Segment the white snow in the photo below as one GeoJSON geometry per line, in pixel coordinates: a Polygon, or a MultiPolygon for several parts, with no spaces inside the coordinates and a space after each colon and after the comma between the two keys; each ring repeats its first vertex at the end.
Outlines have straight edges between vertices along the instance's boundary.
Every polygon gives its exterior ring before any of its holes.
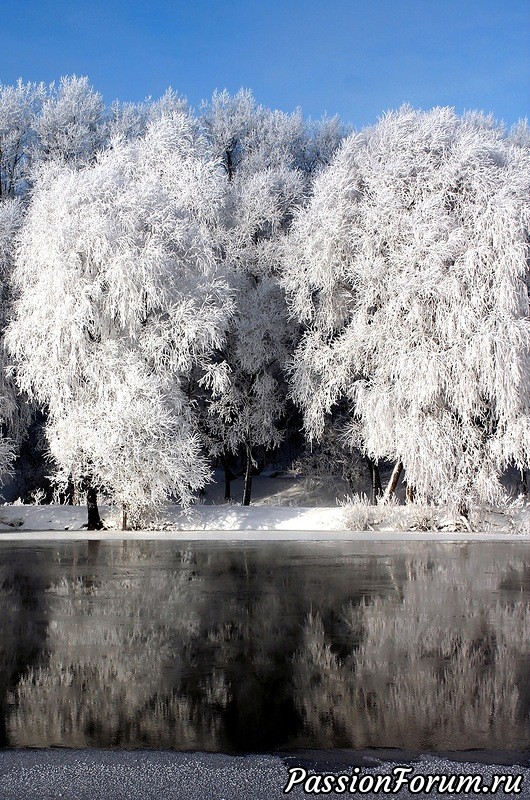
{"type": "MultiPolygon", "coordinates": [[[[217,541],[274,541],[427,540],[459,541],[472,539],[530,541],[529,513],[523,506],[517,509],[517,517],[498,511],[483,513],[472,531],[459,530],[457,525],[439,529],[427,529],[419,523],[425,519],[425,508],[418,506],[359,506],[372,517],[363,524],[351,524],[351,505],[347,509],[338,503],[346,496],[346,485],[338,479],[309,479],[299,476],[255,477],[252,505],[244,507],[237,502],[223,502],[221,475],[216,472],[217,481],[209,486],[200,503],[185,511],[176,505],[163,505],[144,530],[124,531],[119,530],[120,517],[117,508],[103,505],[99,509],[108,530],[98,532],[86,531],[86,506],[7,504],[0,508],[0,540],[79,539],[137,539],[154,538],[217,541]]],[[[233,497],[240,498],[242,491],[242,479],[232,482],[233,497]]],[[[438,520],[444,521],[443,510],[436,508],[438,520]]]]}

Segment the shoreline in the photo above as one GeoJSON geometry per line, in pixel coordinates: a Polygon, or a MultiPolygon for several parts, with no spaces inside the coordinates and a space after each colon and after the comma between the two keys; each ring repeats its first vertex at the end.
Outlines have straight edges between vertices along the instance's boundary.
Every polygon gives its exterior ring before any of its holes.
{"type": "Polygon", "coordinates": [[[0,532],[0,542],[65,541],[91,541],[142,540],[217,543],[289,542],[303,543],[308,542],[335,543],[350,542],[495,542],[530,543],[530,533],[496,532],[404,531],[284,530],[238,529],[240,530],[189,530],[155,531],[151,530],[123,531],[114,530],[104,531],[65,531],[49,530],[4,531],[0,532]]]}

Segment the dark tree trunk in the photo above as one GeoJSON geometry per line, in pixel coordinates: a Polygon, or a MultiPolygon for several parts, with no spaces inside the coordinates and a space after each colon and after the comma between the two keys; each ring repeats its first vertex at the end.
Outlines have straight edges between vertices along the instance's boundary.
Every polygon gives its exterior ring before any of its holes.
{"type": "Polygon", "coordinates": [[[233,143],[226,149],[226,167],[227,171],[228,181],[230,183],[232,182],[234,173],[234,169],[232,153],[233,143]]]}
{"type": "Polygon", "coordinates": [[[407,485],[406,492],[406,500],[411,503],[414,502],[415,494],[415,490],[413,485],[407,485]]]}
{"type": "Polygon", "coordinates": [[[223,467],[224,473],[224,497],[225,501],[231,500],[231,482],[235,476],[229,465],[229,455],[225,449],[220,459],[223,467]]]}
{"type": "Polygon", "coordinates": [[[250,504],[252,485],[252,452],[250,442],[245,443],[245,468],[244,483],[243,502],[243,506],[249,506],[250,504]]]}
{"type": "Polygon", "coordinates": [[[104,526],[99,514],[97,502],[97,492],[95,488],[91,487],[87,489],[87,509],[88,513],[87,530],[101,530],[104,526]]]}
{"type": "Polygon", "coordinates": [[[387,487],[384,494],[385,499],[389,499],[393,497],[399,478],[403,468],[403,463],[400,461],[395,465],[392,473],[387,487]]]}
{"type": "Polygon", "coordinates": [[[367,457],[366,458],[370,472],[371,482],[371,502],[374,506],[377,502],[377,499],[382,496],[383,493],[382,488],[379,470],[377,465],[371,458],[367,457]]]}
{"type": "Polygon", "coordinates": [[[75,487],[73,481],[69,480],[67,485],[63,494],[64,504],[67,505],[75,505],[75,487]]]}

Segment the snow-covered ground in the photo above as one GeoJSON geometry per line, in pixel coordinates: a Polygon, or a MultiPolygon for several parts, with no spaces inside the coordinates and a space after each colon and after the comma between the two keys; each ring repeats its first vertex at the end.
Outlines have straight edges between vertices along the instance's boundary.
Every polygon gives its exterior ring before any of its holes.
{"type": "MultiPolygon", "coordinates": [[[[243,488],[242,478],[232,482],[233,502],[226,502],[223,498],[224,487],[220,481],[210,484],[200,502],[185,511],[178,506],[168,504],[160,509],[150,522],[147,528],[159,531],[201,531],[296,530],[300,531],[319,530],[342,530],[344,526],[344,508],[337,503],[346,496],[347,487],[338,481],[325,482],[294,477],[257,476],[253,483],[252,506],[244,507],[240,504],[243,488]]],[[[16,502],[0,507],[0,531],[80,531],[86,523],[86,506],[48,505],[23,505],[16,502]]],[[[109,531],[118,529],[121,523],[120,514],[116,509],[102,504],[99,511],[109,531]]]]}
{"type": "MultiPolygon", "coordinates": [[[[530,798],[530,771],[526,759],[522,763],[476,763],[471,752],[469,761],[445,756],[421,755],[412,761],[395,756],[395,761],[371,757],[363,760],[360,754],[349,764],[345,752],[337,752],[342,764],[338,765],[333,751],[328,751],[314,763],[309,759],[287,758],[272,754],[232,756],[206,753],[172,753],[152,751],[119,752],[99,750],[59,751],[8,751],[0,755],[0,772],[3,800],[55,800],[60,797],[74,797],[80,800],[160,800],[204,800],[278,800],[285,797],[306,798],[315,794],[305,793],[302,786],[296,784],[287,796],[282,789],[288,785],[290,765],[305,761],[307,774],[354,774],[355,765],[360,764],[358,776],[394,775],[393,769],[401,767],[410,768],[409,779],[417,775],[463,775],[480,776],[481,786],[491,787],[495,775],[520,776],[517,796],[523,800],[530,798]]],[[[409,791],[405,786],[391,794],[399,800],[407,800],[428,794],[409,791]]],[[[383,796],[382,792],[363,791],[360,796],[374,800],[383,796]]],[[[495,796],[508,797],[501,789],[495,796]]],[[[467,791],[461,796],[469,796],[467,791]]]]}
{"type": "MultiPolygon", "coordinates": [[[[242,479],[235,480],[232,485],[232,502],[223,501],[224,488],[218,472],[216,482],[209,485],[198,503],[186,511],[175,505],[165,505],[141,530],[127,533],[131,538],[150,536],[174,536],[180,532],[193,539],[228,539],[235,541],[274,539],[320,540],[325,539],[407,539],[432,538],[453,540],[478,537],[530,539],[530,512],[525,504],[515,504],[504,509],[482,509],[473,513],[470,524],[445,509],[418,505],[394,505],[373,507],[359,498],[347,502],[348,486],[337,478],[318,479],[292,475],[265,474],[254,478],[252,504],[246,508],[239,503],[242,493],[242,479]]],[[[107,538],[124,537],[120,527],[120,515],[115,508],[102,505],[100,511],[107,530],[100,533],[86,532],[86,506],[48,505],[26,505],[16,502],[0,507],[0,535],[2,539],[39,538],[50,532],[69,538],[76,531],[76,538],[107,538]]]]}

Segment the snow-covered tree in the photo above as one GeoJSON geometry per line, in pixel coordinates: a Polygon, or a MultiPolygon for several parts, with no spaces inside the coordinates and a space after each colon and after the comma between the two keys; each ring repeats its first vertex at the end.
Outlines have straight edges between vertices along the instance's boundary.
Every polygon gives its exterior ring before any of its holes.
{"type": "Polygon", "coordinates": [[[236,176],[228,191],[230,201],[235,198],[236,212],[235,224],[225,227],[223,239],[225,257],[231,268],[231,285],[235,288],[236,310],[223,353],[223,358],[229,366],[227,385],[210,406],[210,412],[225,449],[236,452],[240,445],[244,450],[245,476],[244,505],[250,501],[251,473],[254,458],[253,447],[269,449],[278,445],[281,439],[279,424],[285,408],[285,384],[282,367],[295,345],[297,329],[288,318],[284,295],[278,281],[278,267],[281,262],[280,245],[288,214],[301,195],[302,187],[300,177],[296,172],[286,170],[258,173],[252,177],[236,176]]]}
{"type": "MultiPolygon", "coordinates": [[[[42,161],[59,158],[81,166],[86,160],[94,157],[95,151],[104,141],[105,114],[101,99],[90,87],[86,78],[78,79],[74,77],[62,79],[60,87],[18,81],[15,86],[0,86],[0,202],[13,197],[21,198],[26,206],[32,188],[35,172],[42,161]]],[[[40,439],[40,415],[23,394],[17,394],[11,380],[2,378],[2,391],[10,408],[9,420],[6,421],[10,436],[19,444],[24,440],[20,456],[15,465],[19,490],[23,494],[28,490],[27,477],[31,473],[30,483],[42,477],[43,458],[35,451],[35,435],[40,439]],[[28,474],[26,462],[28,458],[31,466],[28,474]]],[[[0,323],[1,337],[9,314],[11,293],[10,282],[15,228],[11,224],[15,207],[18,228],[22,217],[22,206],[7,206],[2,209],[2,309],[0,323]]]]}
{"type": "Polygon", "coordinates": [[[15,86],[0,85],[0,422],[2,433],[0,440],[0,474],[10,471],[14,457],[27,430],[30,420],[29,408],[25,399],[19,395],[11,377],[6,374],[6,357],[3,341],[4,332],[10,313],[12,299],[11,280],[15,248],[15,238],[23,220],[23,205],[21,201],[30,189],[32,164],[31,157],[36,141],[35,124],[46,96],[46,87],[42,84],[24,83],[20,79],[15,86]]]}
{"type": "Polygon", "coordinates": [[[250,502],[252,468],[257,447],[271,449],[281,442],[280,424],[286,406],[286,383],[282,367],[292,352],[297,339],[298,327],[289,320],[284,294],[279,282],[283,238],[289,227],[295,207],[301,203],[307,190],[309,172],[323,162],[340,139],[340,127],[335,120],[306,126],[299,111],[289,115],[260,106],[249,91],[242,90],[232,97],[226,92],[215,93],[210,104],[203,106],[200,122],[214,157],[220,159],[226,174],[226,199],[220,237],[221,250],[236,293],[236,310],[222,356],[228,367],[227,384],[210,405],[209,431],[212,452],[219,453],[227,469],[228,453],[242,451],[245,465],[244,505],[250,502]]]}
{"type": "Polygon", "coordinates": [[[11,471],[15,454],[28,422],[26,405],[18,401],[15,384],[7,371],[7,357],[3,340],[5,329],[9,319],[12,304],[11,291],[11,284],[16,236],[23,220],[23,210],[21,202],[17,199],[7,198],[0,202],[0,426],[1,430],[0,441],[0,481],[2,475],[11,471]]]}
{"type": "Polygon", "coordinates": [[[204,157],[204,148],[188,116],[177,113],[151,125],[142,139],[128,143],[121,140],[85,169],[56,162],[42,168],[20,239],[19,257],[14,276],[20,294],[7,335],[8,344],[15,361],[19,386],[49,412],[46,431],[51,453],[57,465],[57,480],[69,478],[88,489],[89,507],[94,507],[96,489],[104,488],[129,512],[172,495],[187,504],[193,491],[204,484],[208,473],[195,428],[194,410],[181,388],[182,381],[198,362],[215,378],[215,367],[208,363],[210,349],[220,346],[231,304],[225,283],[217,276],[214,232],[222,193],[222,177],[218,165],[204,157]]]}
{"type": "MultiPolygon", "coordinates": [[[[221,161],[226,175],[223,223],[219,230],[220,250],[236,295],[236,309],[221,358],[227,365],[227,379],[221,393],[212,393],[206,424],[211,453],[220,457],[228,477],[230,453],[242,453],[245,472],[244,505],[250,502],[252,472],[257,447],[270,448],[278,444],[281,437],[278,427],[284,404],[281,369],[289,336],[289,329],[283,292],[278,284],[277,271],[280,259],[279,241],[292,208],[302,194],[303,184],[300,174],[289,164],[286,155],[301,132],[301,118],[269,111],[258,105],[250,92],[242,90],[232,98],[227,92],[214,94],[210,105],[203,105],[201,123],[213,157],[221,161]]],[[[229,496],[229,479],[224,493],[229,496]]]]}
{"type": "Polygon", "coordinates": [[[24,192],[30,167],[30,153],[35,143],[35,128],[36,120],[46,96],[46,89],[43,84],[24,83],[20,79],[15,86],[0,84],[0,199],[18,196],[24,192]]]}
{"type": "Polygon", "coordinates": [[[266,169],[287,167],[301,171],[306,177],[315,175],[320,168],[328,165],[341,141],[351,132],[350,128],[342,123],[338,117],[324,117],[319,120],[305,120],[300,109],[290,114],[277,110],[271,110],[257,103],[250,90],[242,89],[232,96],[226,91],[214,93],[210,102],[202,104],[200,121],[215,156],[222,160],[229,181],[241,170],[251,175],[266,169]]]}
{"type": "Polygon", "coordinates": [[[530,151],[522,136],[510,137],[490,118],[474,112],[459,118],[451,109],[437,108],[425,113],[405,107],[384,116],[377,125],[347,139],[332,163],[316,180],[313,198],[294,223],[286,259],[285,284],[293,311],[307,327],[293,364],[292,395],[304,410],[306,431],[318,439],[327,415],[341,397],[349,403],[352,411],[347,440],[375,460],[386,458],[404,466],[408,481],[420,496],[458,503],[462,509],[473,496],[491,501],[499,496],[499,474],[509,464],[528,466],[530,458],[530,347],[528,259],[530,151]]]}
{"type": "Polygon", "coordinates": [[[164,117],[171,116],[177,113],[190,113],[189,105],[186,99],[177,94],[173,89],[169,88],[158,100],[147,99],[140,102],[122,102],[116,101],[111,108],[107,128],[109,139],[121,137],[127,140],[132,140],[144,135],[149,124],[157,121],[164,117]]]}
{"type": "Polygon", "coordinates": [[[78,77],[74,75],[61,78],[58,86],[52,84],[42,105],[42,109],[35,122],[37,141],[34,148],[33,162],[47,161],[55,159],[79,165],[90,163],[106,140],[106,119],[105,106],[101,95],[92,88],[87,77],[78,77]]]}

